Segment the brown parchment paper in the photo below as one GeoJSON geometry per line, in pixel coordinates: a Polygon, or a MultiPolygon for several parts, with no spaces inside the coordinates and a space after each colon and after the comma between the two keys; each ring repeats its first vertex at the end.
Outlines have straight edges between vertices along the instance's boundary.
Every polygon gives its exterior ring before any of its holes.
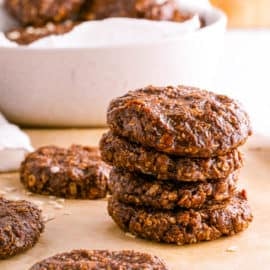
{"type": "MultiPolygon", "coordinates": [[[[45,231],[35,247],[21,255],[0,262],[0,270],[26,270],[35,262],[56,253],[80,248],[95,249],[111,249],[115,250],[130,249],[151,253],[162,257],[173,270],[206,270],[261,269],[270,269],[270,144],[268,140],[254,137],[244,149],[246,159],[246,163],[241,175],[240,184],[247,189],[249,200],[254,213],[254,220],[248,230],[236,236],[188,246],[177,246],[155,243],[131,237],[120,231],[107,214],[106,207],[106,200],[92,201],[85,201],[65,200],[62,209],[55,209],[53,203],[54,199],[42,196],[30,196],[26,195],[19,181],[19,173],[0,174],[0,191],[8,190],[12,186],[17,190],[7,192],[5,196],[9,198],[22,198],[38,203],[42,208],[44,212],[51,220],[47,222],[45,231]],[[230,253],[227,249],[236,251],[230,253]]],[[[67,146],[73,143],[96,145],[104,130],[27,130],[35,147],[42,145],[52,144],[67,146]]]]}

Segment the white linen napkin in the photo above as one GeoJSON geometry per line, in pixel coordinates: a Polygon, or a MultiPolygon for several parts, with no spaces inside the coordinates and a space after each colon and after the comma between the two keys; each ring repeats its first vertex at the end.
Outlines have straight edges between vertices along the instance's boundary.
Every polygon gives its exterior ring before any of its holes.
{"type": "Polygon", "coordinates": [[[0,112],[0,172],[13,171],[18,170],[22,161],[27,153],[33,151],[29,137],[23,132],[15,125],[9,123],[0,112]]]}

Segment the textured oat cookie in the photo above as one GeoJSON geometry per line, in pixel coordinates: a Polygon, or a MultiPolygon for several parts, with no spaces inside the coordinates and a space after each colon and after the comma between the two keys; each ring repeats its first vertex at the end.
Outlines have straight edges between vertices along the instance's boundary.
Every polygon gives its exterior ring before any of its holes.
{"type": "Polygon", "coordinates": [[[83,20],[95,20],[108,18],[113,17],[119,17],[140,18],[154,20],[164,20],[180,22],[187,20],[190,16],[181,12],[177,6],[175,0],[166,0],[161,2],[156,0],[93,0],[86,2],[82,11],[83,11],[81,16],[83,20]]]}
{"type": "Polygon", "coordinates": [[[176,181],[160,181],[150,176],[136,174],[118,170],[116,169],[112,169],[109,180],[109,188],[116,199],[124,203],[141,206],[150,207],[157,209],[173,209],[181,207],[186,208],[198,208],[202,207],[209,202],[213,203],[213,201],[219,202],[229,198],[235,194],[238,177],[238,171],[232,174],[226,179],[218,180],[212,180],[205,182],[188,183],[176,181]]]}
{"type": "Polygon", "coordinates": [[[170,243],[180,245],[196,243],[202,241],[207,241],[214,240],[220,237],[233,235],[242,231],[247,228],[253,217],[249,206],[243,192],[230,199],[219,204],[208,205],[199,210],[189,209],[191,210],[177,210],[173,211],[167,210],[155,210],[150,208],[136,207],[122,203],[112,197],[109,199],[108,208],[108,212],[115,222],[122,230],[127,231],[139,237],[154,241],[170,243]]]}
{"type": "Polygon", "coordinates": [[[237,150],[233,150],[223,156],[219,156],[207,158],[175,157],[164,153],[158,152],[151,148],[144,147],[138,144],[130,142],[123,138],[113,134],[112,132],[105,133],[100,142],[101,155],[103,160],[113,166],[132,172],[137,172],[154,176],[158,179],[164,180],[171,179],[182,181],[205,181],[208,179],[221,179],[226,178],[233,172],[241,168],[243,164],[243,159],[241,153],[237,150]]]}
{"type": "Polygon", "coordinates": [[[141,253],[133,251],[118,251],[96,250],[75,250],[68,253],[62,253],[46,259],[36,264],[29,269],[32,270],[110,270],[155,270],[166,270],[168,269],[164,262],[160,258],[145,253],[141,253]]]}
{"type": "Polygon", "coordinates": [[[5,259],[15,255],[23,252],[31,248],[35,245],[44,229],[44,224],[41,215],[41,211],[35,206],[31,203],[26,201],[11,201],[0,197],[0,259],[5,259]]]}
{"type": "Polygon", "coordinates": [[[216,94],[196,88],[184,86],[170,87],[160,87],[148,86],[148,87],[130,92],[123,96],[113,100],[110,104],[107,115],[107,120],[110,128],[117,134],[125,137],[130,140],[166,153],[183,156],[204,157],[223,155],[244,143],[251,132],[250,122],[247,114],[237,102],[225,96],[216,94]]]}
{"type": "Polygon", "coordinates": [[[60,23],[54,23],[50,22],[45,25],[46,26],[36,27],[30,26],[17,28],[7,31],[5,34],[8,39],[20,45],[28,45],[35,41],[50,35],[61,35],[70,31],[79,23],[72,22],[71,20],[67,20],[67,21],[60,23]]]}
{"type": "Polygon", "coordinates": [[[48,21],[56,22],[60,22],[65,20],[70,19],[77,15],[81,7],[85,0],[5,0],[5,6],[11,15],[12,15],[23,25],[28,25],[41,26],[45,25],[48,21]]]}
{"type": "Polygon", "coordinates": [[[40,148],[34,152],[29,154],[23,162],[20,171],[21,181],[26,188],[35,193],[59,196],[59,197],[85,199],[96,199],[105,197],[107,193],[107,182],[110,170],[110,167],[101,161],[99,151],[97,148],[85,147],[77,145],[74,145],[67,149],[54,146],[48,146],[40,148]]]}

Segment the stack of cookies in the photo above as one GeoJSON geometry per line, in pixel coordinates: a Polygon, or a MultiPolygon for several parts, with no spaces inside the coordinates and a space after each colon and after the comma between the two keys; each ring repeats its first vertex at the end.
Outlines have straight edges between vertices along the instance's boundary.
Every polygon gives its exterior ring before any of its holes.
{"type": "Polygon", "coordinates": [[[216,239],[222,236],[233,235],[245,229],[252,220],[252,214],[246,198],[246,192],[237,190],[239,170],[242,166],[242,156],[237,147],[244,144],[251,132],[249,117],[237,102],[225,96],[215,94],[207,91],[185,86],[171,87],[148,87],[130,92],[123,96],[112,101],[107,114],[110,131],[104,135],[100,143],[102,159],[113,167],[110,175],[109,184],[112,195],[108,204],[108,212],[121,229],[142,238],[181,245],[216,239]]]}

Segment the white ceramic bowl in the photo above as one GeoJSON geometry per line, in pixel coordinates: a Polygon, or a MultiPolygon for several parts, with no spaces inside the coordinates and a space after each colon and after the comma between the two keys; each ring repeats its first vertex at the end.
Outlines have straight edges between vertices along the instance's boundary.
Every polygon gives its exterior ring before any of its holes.
{"type": "Polygon", "coordinates": [[[109,46],[97,48],[70,48],[62,49],[26,48],[22,47],[16,48],[0,48],[0,110],[7,116],[9,120],[19,124],[34,126],[103,126],[106,122],[106,110],[109,102],[112,98],[122,95],[128,91],[151,84],[156,85],[169,85],[186,84],[206,88],[211,87],[212,81],[222,49],[224,33],[226,28],[226,16],[219,10],[212,8],[204,10],[202,15],[207,21],[207,26],[197,31],[179,38],[160,42],[138,45],[109,46]]]}

